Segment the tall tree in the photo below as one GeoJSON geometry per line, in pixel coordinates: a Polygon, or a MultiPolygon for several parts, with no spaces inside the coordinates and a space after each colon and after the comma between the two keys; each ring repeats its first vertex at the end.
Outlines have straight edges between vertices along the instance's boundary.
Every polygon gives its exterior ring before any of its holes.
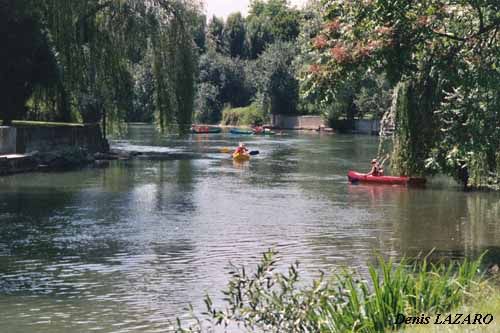
{"type": "Polygon", "coordinates": [[[227,49],[231,57],[238,57],[243,58],[245,55],[245,41],[246,37],[245,22],[240,12],[229,15],[227,19],[224,30],[224,38],[227,49]]]}
{"type": "Polygon", "coordinates": [[[277,41],[293,41],[298,37],[300,26],[300,12],[294,8],[292,8],[287,0],[253,0],[250,4],[249,13],[247,20],[247,40],[250,58],[255,59],[265,49],[267,45],[277,41]]]}
{"type": "Polygon", "coordinates": [[[297,110],[298,98],[298,81],[295,76],[295,70],[292,64],[296,54],[296,50],[293,44],[280,41],[269,46],[257,61],[256,66],[256,73],[254,73],[257,89],[257,98],[262,107],[267,113],[276,114],[295,114],[297,110]]]}
{"type": "Polygon", "coordinates": [[[444,171],[473,186],[479,186],[499,182],[498,159],[500,149],[498,130],[500,126],[499,108],[500,94],[496,86],[500,77],[500,38],[498,34],[500,27],[500,3],[496,1],[428,1],[412,2],[401,0],[345,1],[336,0],[327,2],[324,9],[326,19],[323,32],[312,41],[311,45],[316,57],[304,79],[309,85],[310,90],[322,91],[324,100],[334,100],[344,78],[371,70],[385,72],[392,85],[398,84],[392,109],[395,116],[396,134],[392,163],[397,171],[404,174],[420,174],[432,171],[444,171]],[[476,175],[468,179],[467,174],[476,175]]]}
{"type": "Polygon", "coordinates": [[[207,32],[207,41],[208,47],[215,51],[219,53],[226,54],[227,52],[224,41],[224,21],[214,15],[211,19],[208,25],[207,32]]]}
{"type": "MultiPolygon", "coordinates": [[[[67,105],[71,106],[72,114],[86,122],[102,121],[104,125],[124,119],[126,114],[130,114],[133,103],[134,78],[131,74],[133,65],[142,61],[151,47],[154,56],[147,58],[158,67],[154,70],[155,94],[168,103],[155,104],[160,125],[166,126],[160,119],[169,119],[170,123],[186,127],[193,112],[195,62],[197,54],[193,53],[194,16],[199,15],[199,10],[195,4],[189,1],[173,0],[161,0],[139,1],[135,0],[113,1],[89,0],[4,0],[0,5],[3,15],[14,17],[11,13],[29,13],[25,17],[32,17],[33,34],[40,43],[29,43],[25,35],[19,44],[42,50],[38,45],[46,45],[45,58],[60,65],[51,68],[60,68],[58,79],[52,94],[67,103],[55,103],[59,110],[67,105]],[[159,71],[159,67],[176,69],[166,73],[159,71]],[[169,104],[168,109],[159,107],[169,104]]],[[[35,105],[44,104],[46,109],[52,109],[50,95],[41,93],[31,94],[30,89],[23,89],[26,95],[22,104],[32,96],[35,105]]],[[[47,66],[35,66],[38,70],[33,72],[26,65],[24,70],[34,75],[47,66]]],[[[17,34],[26,30],[21,27],[13,27],[17,34]]],[[[30,78],[29,83],[37,83],[36,78],[30,78]]]]}
{"type": "Polygon", "coordinates": [[[64,91],[61,85],[59,66],[48,35],[43,28],[39,14],[28,0],[3,0],[0,4],[0,36],[3,47],[0,51],[0,89],[5,105],[1,108],[0,115],[3,120],[4,125],[10,125],[13,119],[21,119],[27,114],[26,102],[36,90],[50,91],[59,115],[58,120],[65,120],[68,114],[67,106],[64,102],[64,91]],[[61,88],[59,95],[53,93],[57,87],[61,88]]]}

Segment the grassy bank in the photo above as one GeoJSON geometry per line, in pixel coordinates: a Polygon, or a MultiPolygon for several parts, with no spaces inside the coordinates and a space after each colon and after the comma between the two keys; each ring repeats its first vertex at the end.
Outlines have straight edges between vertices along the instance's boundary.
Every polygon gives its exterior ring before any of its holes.
{"type": "Polygon", "coordinates": [[[30,121],[23,121],[17,120],[12,122],[13,127],[14,126],[31,127],[83,127],[84,125],[85,124],[77,123],[72,123],[52,122],[30,121]]]}
{"type": "Polygon", "coordinates": [[[461,313],[465,315],[468,314],[493,314],[494,320],[491,324],[482,326],[478,325],[439,325],[433,323],[429,325],[409,325],[400,330],[401,333],[457,333],[480,332],[500,332],[500,288],[497,286],[486,285],[482,290],[478,290],[466,300],[466,303],[458,307],[451,312],[454,314],[461,313]]]}
{"type": "Polygon", "coordinates": [[[224,108],[222,116],[222,125],[241,126],[260,125],[266,123],[267,119],[264,113],[256,103],[249,106],[238,108],[224,108]]]}
{"type": "Polygon", "coordinates": [[[446,313],[464,304],[472,295],[485,286],[485,282],[479,270],[481,260],[444,263],[431,263],[425,258],[411,261],[403,260],[397,263],[380,259],[377,265],[369,267],[369,279],[365,280],[358,273],[346,270],[329,277],[323,276],[305,288],[300,279],[298,264],[292,265],[285,274],[276,272],[276,253],[271,251],[264,254],[261,262],[254,273],[249,274],[245,268],[234,268],[230,273],[230,280],[227,287],[223,292],[226,305],[222,308],[216,308],[208,295],[205,301],[207,308],[204,318],[194,318],[195,326],[178,330],[182,332],[207,332],[216,326],[237,325],[251,331],[280,332],[379,332],[403,330],[403,325],[397,321],[398,314],[409,316],[419,316],[423,313],[430,315],[437,313],[446,313]]]}

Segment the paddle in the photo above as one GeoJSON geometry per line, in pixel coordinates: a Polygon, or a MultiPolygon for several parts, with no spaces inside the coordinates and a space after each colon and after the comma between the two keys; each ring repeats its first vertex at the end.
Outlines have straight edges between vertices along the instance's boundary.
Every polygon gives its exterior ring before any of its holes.
{"type": "Polygon", "coordinates": [[[389,159],[390,155],[391,154],[387,154],[379,164],[380,168],[383,168],[383,166],[388,159],[389,159]]]}
{"type": "MultiPolygon", "coordinates": [[[[222,147],[224,148],[220,148],[220,152],[223,153],[232,153],[233,151],[232,149],[227,147],[222,147]]],[[[249,155],[253,156],[258,155],[261,153],[257,150],[255,151],[251,151],[250,150],[249,155]]]]}

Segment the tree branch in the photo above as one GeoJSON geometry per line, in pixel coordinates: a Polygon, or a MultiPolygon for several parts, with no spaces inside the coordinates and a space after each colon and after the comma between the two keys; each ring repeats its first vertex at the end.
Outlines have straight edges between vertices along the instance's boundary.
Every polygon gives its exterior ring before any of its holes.
{"type": "Polygon", "coordinates": [[[481,32],[484,28],[484,21],[483,14],[481,8],[482,7],[478,4],[477,0],[469,0],[469,4],[477,11],[479,20],[479,32],[481,32]]]}
{"type": "Polygon", "coordinates": [[[455,40],[463,42],[467,41],[466,40],[466,39],[461,37],[446,33],[437,31],[435,30],[431,30],[432,32],[433,33],[439,36],[455,40]]]}

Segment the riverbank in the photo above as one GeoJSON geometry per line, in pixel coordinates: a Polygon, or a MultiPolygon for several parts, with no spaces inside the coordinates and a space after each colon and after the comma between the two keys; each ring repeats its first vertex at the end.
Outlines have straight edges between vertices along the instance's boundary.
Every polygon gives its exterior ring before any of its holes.
{"type": "MultiPolygon", "coordinates": [[[[468,333],[472,331],[477,332],[489,332],[493,333],[500,332],[500,287],[497,285],[487,285],[481,290],[472,295],[466,303],[454,309],[453,314],[463,314],[464,318],[470,313],[472,317],[476,314],[491,314],[494,319],[490,324],[486,325],[458,325],[451,325],[435,324],[435,321],[428,325],[415,325],[407,326],[399,332],[404,333],[468,333]]],[[[440,317],[444,318],[449,314],[445,314],[440,317]]]]}
{"type": "Polygon", "coordinates": [[[27,154],[14,154],[0,155],[0,176],[39,171],[47,172],[56,171],[66,171],[89,166],[99,167],[103,167],[109,164],[106,160],[100,158],[102,153],[91,154],[85,149],[75,147],[45,152],[34,152],[27,154]]]}
{"type": "Polygon", "coordinates": [[[204,299],[208,310],[203,317],[194,317],[191,321],[197,323],[185,330],[180,323],[179,332],[208,332],[219,326],[232,327],[244,327],[250,331],[289,332],[377,332],[401,330],[410,324],[425,326],[434,322],[452,326],[451,318],[447,323],[445,313],[456,313],[455,309],[471,311],[473,318],[463,315],[461,322],[475,329],[486,327],[494,322],[493,310],[498,310],[497,305],[492,309],[489,301],[499,302],[500,296],[482,304],[492,311],[475,315],[480,309],[466,308],[463,304],[472,299],[484,301],[484,295],[491,295],[494,289],[480,269],[484,255],[475,260],[432,262],[429,256],[396,262],[379,258],[377,264],[368,265],[368,276],[349,267],[330,276],[323,274],[306,287],[302,281],[298,263],[290,265],[286,274],[277,265],[277,252],[270,250],[262,254],[262,259],[253,272],[246,268],[232,265],[229,282],[223,291],[225,306],[215,306],[209,295],[204,299]]]}
{"type": "Polygon", "coordinates": [[[109,145],[103,135],[99,124],[60,123],[52,122],[22,121],[13,121],[12,126],[0,126],[0,175],[5,175],[35,171],[54,171],[67,170],[90,165],[101,166],[105,164],[94,155],[109,152],[109,145]]]}

